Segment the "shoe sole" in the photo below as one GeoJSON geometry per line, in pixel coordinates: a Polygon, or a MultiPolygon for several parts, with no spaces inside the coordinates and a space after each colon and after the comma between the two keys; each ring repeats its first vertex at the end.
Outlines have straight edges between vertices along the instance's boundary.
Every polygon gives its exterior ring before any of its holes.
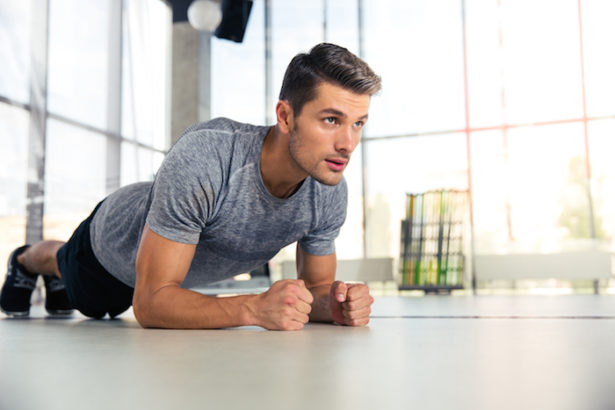
{"type": "Polygon", "coordinates": [[[48,313],[49,314],[53,316],[68,316],[73,314],[74,313],[74,309],[66,310],[52,310],[46,309],[48,313]]]}
{"type": "Polygon", "coordinates": [[[10,317],[17,318],[24,318],[29,317],[29,311],[17,312],[13,312],[7,311],[0,307],[0,311],[1,311],[5,314],[10,317]]]}

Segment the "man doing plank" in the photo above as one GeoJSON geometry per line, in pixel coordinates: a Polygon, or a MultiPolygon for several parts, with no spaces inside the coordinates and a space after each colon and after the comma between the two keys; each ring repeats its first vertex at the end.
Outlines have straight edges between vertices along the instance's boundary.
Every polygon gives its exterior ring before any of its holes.
{"type": "Polygon", "coordinates": [[[323,42],[307,53],[295,56],[287,68],[276,109],[276,125],[269,127],[244,124],[222,118],[195,125],[185,131],[167,154],[153,182],[132,184],[121,188],[103,200],[77,229],[68,242],[44,241],[16,249],[9,259],[9,269],[0,300],[0,308],[12,316],[28,316],[35,275],[42,274],[55,285],[53,293],[48,287],[46,307],[51,313],[68,313],[74,308],[91,317],[116,316],[131,306],[138,321],[143,327],[170,328],[216,328],[254,324],[269,329],[298,330],[308,321],[331,322],[354,326],[367,325],[373,300],[366,285],[335,282],[336,258],[334,243],[346,216],[347,188],[342,176],[367,120],[370,97],[380,90],[380,79],[367,64],[344,48],[323,42]],[[296,241],[298,279],[277,281],[263,294],[220,298],[203,295],[190,289],[250,271],[264,264],[282,248],[296,241]]]}

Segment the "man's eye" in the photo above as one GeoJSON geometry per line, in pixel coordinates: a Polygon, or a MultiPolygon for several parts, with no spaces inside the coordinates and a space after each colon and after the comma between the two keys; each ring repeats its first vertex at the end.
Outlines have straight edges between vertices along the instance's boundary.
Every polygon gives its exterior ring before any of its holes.
{"type": "Polygon", "coordinates": [[[362,128],[364,124],[364,122],[362,121],[359,121],[355,122],[354,126],[358,128],[362,128]]]}
{"type": "Polygon", "coordinates": [[[334,117],[328,117],[324,119],[324,122],[328,124],[335,124],[336,120],[336,118],[334,117]]]}

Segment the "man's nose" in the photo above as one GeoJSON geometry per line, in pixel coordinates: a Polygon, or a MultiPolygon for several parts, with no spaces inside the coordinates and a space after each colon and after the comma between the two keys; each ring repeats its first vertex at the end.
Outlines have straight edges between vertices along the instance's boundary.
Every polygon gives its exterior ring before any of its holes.
{"type": "Polygon", "coordinates": [[[351,154],[354,150],[359,142],[360,134],[358,133],[350,127],[342,127],[336,137],[336,143],[335,147],[336,151],[341,152],[348,154],[351,154]]]}

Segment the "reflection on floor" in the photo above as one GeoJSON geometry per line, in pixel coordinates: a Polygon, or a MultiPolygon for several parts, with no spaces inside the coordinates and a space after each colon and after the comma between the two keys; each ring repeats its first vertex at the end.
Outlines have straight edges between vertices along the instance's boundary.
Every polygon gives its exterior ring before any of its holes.
{"type": "Polygon", "coordinates": [[[594,409],[615,409],[615,296],[578,295],[574,296],[438,296],[419,298],[377,297],[369,328],[351,328],[315,323],[298,332],[272,332],[252,327],[203,331],[142,330],[129,311],[117,320],[89,320],[80,315],[64,320],[46,318],[43,309],[35,306],[30,320],[0,319],[0,409],[316,409],[594,409]]]}

